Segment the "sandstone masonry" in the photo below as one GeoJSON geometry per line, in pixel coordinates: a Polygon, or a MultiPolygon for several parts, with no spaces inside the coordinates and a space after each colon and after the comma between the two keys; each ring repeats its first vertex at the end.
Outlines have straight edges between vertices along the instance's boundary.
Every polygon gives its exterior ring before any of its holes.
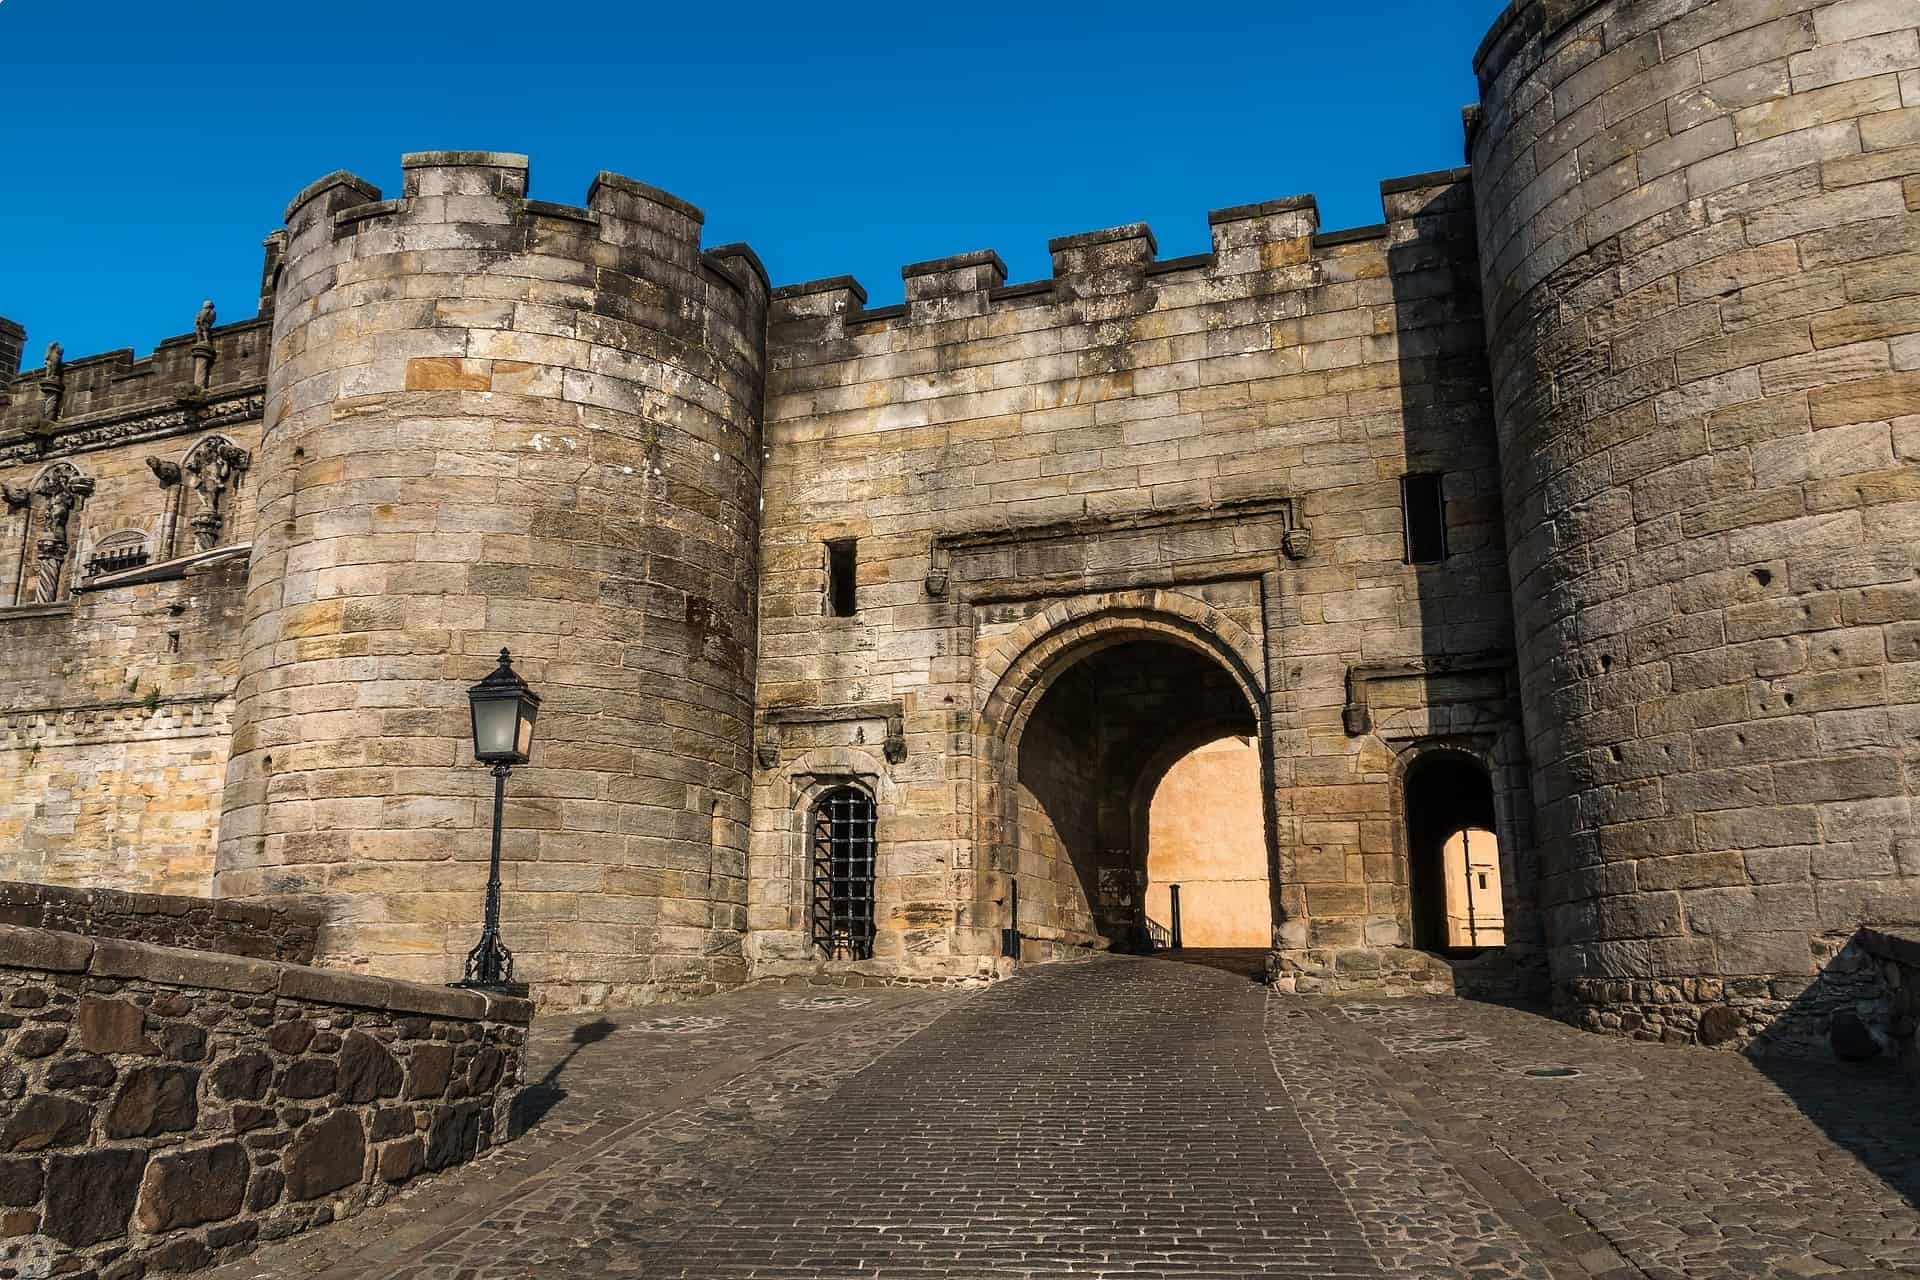
{"type": "Polygon", "coordinates": [[[1594,1029],[1712,1043],[1814,1040],[1846,1010],[1889,1007],[1859,984],[1858,929],[1920,922],[1920,831],[1913,811],[1920,705],[1920,22],[1902,0],[1520,0],[1486,37],[1466,168],[1385,182],[1378,226],[1324,231],[1310,195],[1212,212],[1210,253],[1166,260],[1139,224],[1055,239],[1049,279],[1012,284],[991,249],[903,267],[906,302],[876,309],[849,276],[771,288],[750,249],[701,247],[699,210],[667,192],[603,173],[578,208],[531,198],[525,157],[472,151],[408,155],[398,197],[337,173],[301,192],[266,247],[261,318],[171,340],[144,362],[119,353],[17,372],[18,327],[1,325],[5,711],[0,768],[0,870],[20,880],[198,894],[314,912],[319,963],[435,982],[456,976],[479,910],[491,796],[466,747],[464,691],[504,644],[545,700],[531,764],[515,772],[506,814],[506,933],[541,1001],[586,1005],[677,997],[760,976],[976,981],[1021,960],[1148,944],[1145,803],[1178,754],[1228,734],[1257,742],[1270,870],[1272,980],[1286,990],[1545,992],[1594,1029]],[[1412,809],[1441,803],[1497,833],[1504,947],[1447,948],[1433,938],[1434,884],[1412,809]],[[871,813],[871,869],[848,891],[821,848],[856,849],[871,813]],[[1479,796],[1435,796],[1433,777],[1476,779],[1479,796]]]}

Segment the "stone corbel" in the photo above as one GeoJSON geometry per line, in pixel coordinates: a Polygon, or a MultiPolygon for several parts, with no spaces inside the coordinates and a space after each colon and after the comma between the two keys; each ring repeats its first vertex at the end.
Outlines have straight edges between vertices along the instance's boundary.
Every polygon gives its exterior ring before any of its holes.
{"type": "Polygon", "coordinates": [[[163,490],[173,488],[182,482],[182,472],[178,463],[151,456],[145,460],[163,490]]]}
{"type": "Polygon", "coordinates": [[[907,752],[903,715],[896,712],[887,717],[886,735],[883,749],[885,757],[890,763],[898,764],[906,760],[907,752]]]}
{"type": "Polygon", "coordinates": [[[9,485],[0,484],[0,500],[4,501],[6,508],[11,511],[27,507],[30,503],[32,495],[31,490],[23,487],[19,488],[9,485]]]}
{"type": "Polygon", "coordinates": [[[949,593],[951,552],[936,540],[930,550],[930,568],[923,584],[928,597],[932,599],[945,599],[949,593]]]}
{"type": "Polygon", "coordinates": [[[1296,562],[1305,560],[1311,552],[1312,538],[1311,531],[1303,526],[1296,526],[1287,530],[1282,537],[1282,551],[1287,559],[1296,562]]]}
{"type": "Polygon", "coordinates": [[[756,746],[756,757],[759,764],[763,769],[772,769],[778,766],[781,754],[779,729],[770,723],[764,726],[756,746]]]}

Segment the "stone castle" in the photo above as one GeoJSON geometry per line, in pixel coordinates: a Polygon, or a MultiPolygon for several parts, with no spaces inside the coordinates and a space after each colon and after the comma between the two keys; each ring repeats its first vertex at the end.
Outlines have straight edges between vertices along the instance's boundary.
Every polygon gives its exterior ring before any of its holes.
{"type": "Polygon", "coordinates": [[[848,276],[774,288],[749,247],[702,248],[698,208],[641,182],[602,173],[579,207],[531,198],[525,157],[476,151],[409,154],[397,197],[338,172],[300,192],[267,242],[258,317],[128,351],[20,367],[25,333],[0,321],[1,876],[239,901],[314,912],[320,963],[436,983],[457,977],[479,920],[493,791],[469,744],[466,693],[505,645],[544,701],[530,764],[512,774],[505,814],[505,936],[543,1003],[633,1003],[795,973],[960,981],[1082,949],[1165,943],[1145,819],[1158,783],[1188,753],[1231,736],[1252,744],[1260,926],[1281,989],[1547,994],[1594,1028],[1728,1044],[1849,997],[1846,944],[1864,926],[1920,923],[1920,21],[1910,0],[1517,0],[1480,47],[1466,168],[1384,182],[1381,225],[1324,231],[1312,196],[1213,211],[1211,253],[1163,259],[1143,224],[1057,238],[1051,278],[1014,284],[988,249],[904,267],[905,304],[873,308],[848,276]],[[1455,937],[1455,881],[1497,899],[1498,935],[1455,937]],[[1485,833],[1480,863],[1442,866],[1459,832],[1485,833]]]}

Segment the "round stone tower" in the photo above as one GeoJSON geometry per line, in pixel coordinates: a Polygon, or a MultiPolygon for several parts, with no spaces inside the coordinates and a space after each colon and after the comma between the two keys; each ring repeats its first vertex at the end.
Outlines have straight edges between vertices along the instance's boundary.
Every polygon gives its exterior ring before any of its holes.
{"type": "Polygon", "coordinates": [[[1920,8],[1908,1],[1520,0],[1497,22],[1476,59],[1483,100],[1471,141],[1518,637],[1557,992],[1591,1026],[1716,1043],[1753,1034],[1817,1034],[1826,1011],[1860,994],[1837,952],[1862,924],[1920,921],[1920,848],[1913,811],[1920,714],[1920,274],[1911,255],[1920,245],[1920,8]]]}
{"type": "Polygon", "coordinates": [[[404,194],[394,201],[348,173],[324,177],[293,200],[277,293],[243,652],[216,876],[220,896],[316,902],[327,912],[320,962],[424,981],[455,979],[478,933],[492,810],[491,776],[471,758],[466,692],[505,646],[543,701],[530,764],[513,772],[505,811],[504,938],[543,1003],[645,1002],[740,977],[751,736],[766,282],[757,258],[741,246],[701,252],[699,210],[667,193],[604,173],[581,209],[528,200],[524,156],[446,151],[404,157],[404,194]]]}

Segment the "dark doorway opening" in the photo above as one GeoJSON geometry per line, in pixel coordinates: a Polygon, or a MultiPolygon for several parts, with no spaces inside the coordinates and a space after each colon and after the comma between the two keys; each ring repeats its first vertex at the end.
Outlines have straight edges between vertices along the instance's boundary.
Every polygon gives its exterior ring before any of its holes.
{"type": "Polygon", "coordinates": [[[1414,946],[1429,951],[1479,950],[1504,945],[1504,911],[1492,784],[1487,770],[1471,756],[1441,751],[1416,759],[1406,775],[1405,792],[1410,904],[1414,946]]]}

